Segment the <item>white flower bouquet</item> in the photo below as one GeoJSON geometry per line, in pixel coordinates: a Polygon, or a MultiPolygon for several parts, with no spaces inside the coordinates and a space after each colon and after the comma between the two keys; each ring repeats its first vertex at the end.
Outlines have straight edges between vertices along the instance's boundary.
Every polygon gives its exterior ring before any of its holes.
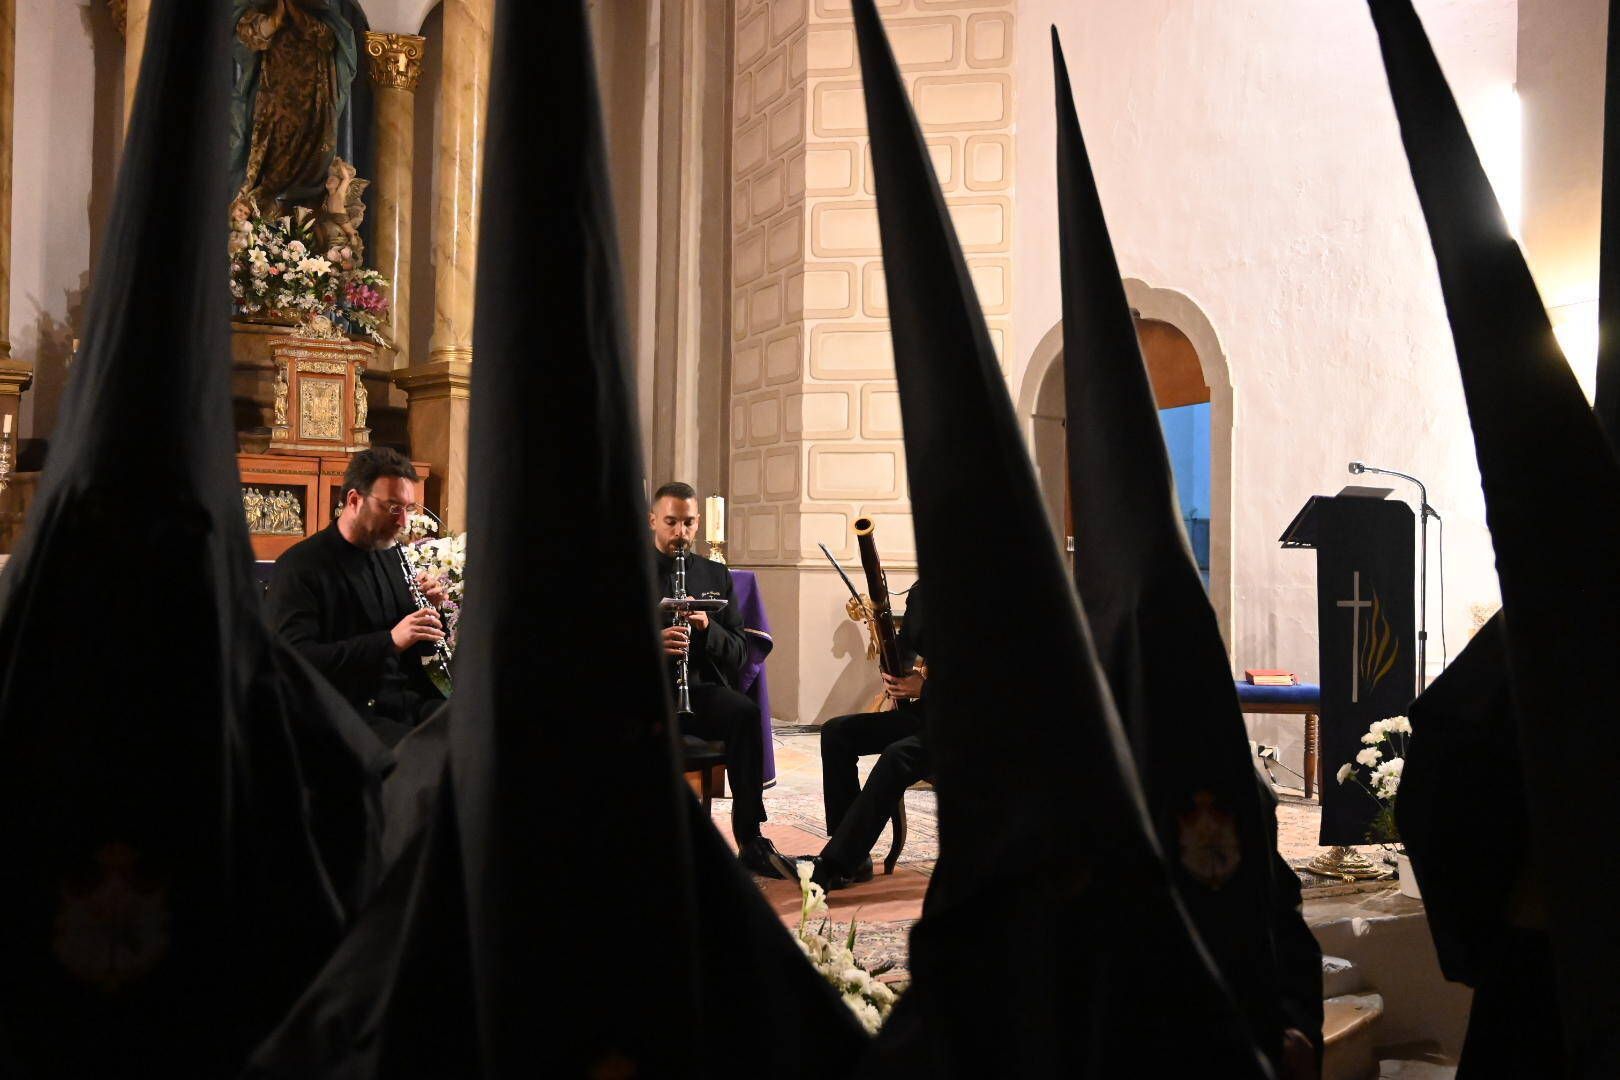
{"type": "Polygon", "coordinates": [[[270,219],[249,217],[246,208],[234,209],[228,247],[231,259],[230,290],[239,314],[288,317],[307,330],[322,317],[343,333],[361,333],[387,347],[379,328],[388,320],[389,304],[384,292],[390,284],[379,272],[361,265],[353,248],[338,245],[320,253],[311,215],[270,219]]]}
{"type": "Polygon", "coordinates": [[[813,865],[803,861],[799,865],[799,878],[801,889],[801,915],[795,939],[815,968],[840,994],[843,1000],[869,1033],[876,1033],[888,1017],[897,998],[896,993],[857,962],[853,954],[857,925],[852,918],[847,936],[841,942],[831,937],[824,889],[811,880],[813,865]],[[811,928],[811,919],[817,915],[823,916],[820,928],[811,928]]]}
{"type": "Polygon", "coordinates": [[[1369,828],[1368,840],[1400,851],[1398,830],[1395,819],[1395,806],[1411,730],[1409,719],[1403,715],[1374,721],[1361,739],[1364,748],[1358,752],[1354,761],[1341,766],[1337,774],[1337,783],[1353,782],[1378,804],[1378,811],[1369,828]]]}
{"type": "Polygon", "coordinates": [[[455,649],[464,588],[467,538],[465,532],[445,537],[436,537],[437,525],[425,515],[413,515],[408,522],[404,552],[414,572],[426,575],[445,590],[447,598],[440,610],[446,633],[446,644],[452,655],[455,649]]]}

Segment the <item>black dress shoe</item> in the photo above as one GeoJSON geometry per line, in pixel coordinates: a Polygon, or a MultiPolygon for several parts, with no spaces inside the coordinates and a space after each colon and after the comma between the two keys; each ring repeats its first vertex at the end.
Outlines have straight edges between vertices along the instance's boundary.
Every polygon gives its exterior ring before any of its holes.
{"type": "Polygon", "coordinates": [[[868,857],[852,872],[845,872],[841,867],[830,860],[817,857],[816,868],[811,880],[822,886],[828,892],[846,888],[853,884],[871,881],[874,873],[872,860],[868,857]]]}
{"type": "Polygon", "coordinates": [[[781,854],[768,839],[762,836],[757,836],[742,844],[739,850],[739,861],[753,873],[776,879],[797,880],[797,870],[794,861],[781,854]]]}

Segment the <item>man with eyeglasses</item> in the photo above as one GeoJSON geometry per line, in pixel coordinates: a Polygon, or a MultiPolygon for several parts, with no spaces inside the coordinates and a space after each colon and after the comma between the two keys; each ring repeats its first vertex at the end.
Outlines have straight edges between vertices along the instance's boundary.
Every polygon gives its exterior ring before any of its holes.
{"type": "Polygon", "coordinates": [[[418,609],[409,591],[395,546],[417,504],[419,477],[406,456],[386,448],[374,448],[354,455],[343,478],[343,504],[333,524],[291,547],[278,559],[267,596],[267,616],[271,625],[346,697],[384,743],[392,747],[446,700],[422,664],[445,634],[436,608],[446,596],[424,576],[417,581],[434,608],[418,609]]]}

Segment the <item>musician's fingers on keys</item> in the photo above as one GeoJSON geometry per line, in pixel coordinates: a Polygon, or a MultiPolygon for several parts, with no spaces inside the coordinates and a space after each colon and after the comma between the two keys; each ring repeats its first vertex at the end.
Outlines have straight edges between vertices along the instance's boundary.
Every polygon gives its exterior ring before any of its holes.
{"type": "Polygon", "coordinates": [[[417,576],[418,585],[424,597],[435,606],[442,605],[448,597],[447,590],[437,579],[424,572],[419,572],[417,576]]]}
{"type": "Polygon", "coordinates": [[[686,627],[672,626],[663,629],[662,634],[663,645],[667,654],[676,657],[687,656],[689,645],[689,635],[686,627]]]}
{"type": "Polygon", "coordinates": [[[420,643],[442,640],[444,636],[437,613],[432,608],[422,608],[410,613],[398,623],[391,633],[396,650],[402,651],[420,643]]]}

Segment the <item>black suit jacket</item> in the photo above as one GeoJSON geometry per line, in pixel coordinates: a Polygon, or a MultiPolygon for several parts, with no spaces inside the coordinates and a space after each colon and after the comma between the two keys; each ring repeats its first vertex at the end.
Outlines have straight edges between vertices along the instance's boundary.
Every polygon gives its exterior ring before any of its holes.
{"type": "Polygon", "coordinates": [[[268,621],[278,634],[324,675],[390,746],[404,731],[397,726],[412,727],[444,699],[424,670],[421,659],[429,654],[426,646],[418,646],[400,655],[394,652],[390,630],[415,608],[395,551],[365,552],[347,543],[335,523],[291,547],[277,561],[266,598],[268,621]],[[376,560],[390,589],[386,605],[379,598],[371,566],[376,560]]]}
{"type": "MultiPolygon", "coordinates": [[[[686,587],[689,595],[696,598],[724,598],[729,602],[724,609],[711,615],[709,630],[693,635],[689,663],[689,679],[694,685],[717,684],[736,689],[748,653],[741,615],[736,606],[728,567],[695,554],[688,554],[686,561],[686,587]]],[[[673,596],[673,557],[655,553],[658,582],[664,597],[673,596]]],[[[663,616],[662,625],[669,626],[672,616],[663,616]]]]}

